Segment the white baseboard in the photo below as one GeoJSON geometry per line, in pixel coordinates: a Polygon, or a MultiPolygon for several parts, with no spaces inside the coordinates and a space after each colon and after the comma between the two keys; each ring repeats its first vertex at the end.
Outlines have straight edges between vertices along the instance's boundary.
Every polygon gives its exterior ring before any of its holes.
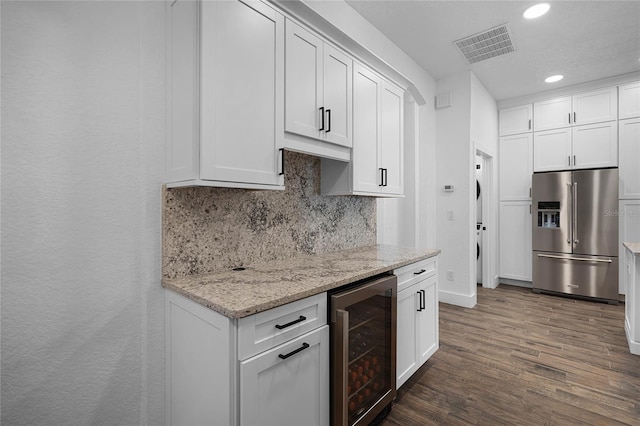
{"type": "Polygon", "coordinates": [[[470,295],[466,295],[439,290],[438,295],[440,302],[468,308],[472,308],[476,305],[477,299],[477,294],[470,295]]]}
{"type": "Polygon", "coordinates": [[[500,278],[500,283],[515,286],[523,287],[528,288],[532,288],[532,282],[512,279],[506,278],[500,278]]]}
{"type": "Polygon", "coordinates": [[[640,342],[638,342],[631,340],[631,332],[629,327],[629,323],[625,320],[625,332],[627,339],[629,347],[631,353],[636,355],[640,355],[640,342]]]}

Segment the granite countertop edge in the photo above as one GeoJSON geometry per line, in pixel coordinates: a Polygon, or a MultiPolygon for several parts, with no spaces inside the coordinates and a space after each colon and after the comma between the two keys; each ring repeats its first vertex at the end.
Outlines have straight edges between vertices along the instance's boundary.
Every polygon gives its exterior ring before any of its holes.
{"type": "Polygon", "coordinates": [[[625,242],[622,244],[634,254],[634,255],[639,256],[640,254],[640,242],[625,242]]]}
{"type": "Polygon", "coordinates": [[[177,278],[163,278],[161,286],[232,319],[237,319],[261,312],[318,294],[436,256],[442,252],[438,249],[417,249],[383,245],[379,245],[314,255],[302,255],[289,259],[280,260],[249,266],[241,273],[229,270],[177,278]],[[321,273],[328,269],[326,276],[321,273]]]}

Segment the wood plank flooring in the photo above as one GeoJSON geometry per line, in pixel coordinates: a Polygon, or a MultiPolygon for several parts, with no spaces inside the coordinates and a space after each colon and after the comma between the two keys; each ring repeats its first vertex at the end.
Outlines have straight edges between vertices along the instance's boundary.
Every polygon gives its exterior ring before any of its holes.
{"type": "Polygon", "coordinates": [[[630,354],[624,331],[624,303],[616,306],[593,302],[532,293],[530,289],[501,285],[495,291],[478,287],[477,304],[472,310],[440,303],[440,349],[400,390],[390,415],[381,423],[385,426],[400,425],[640,425],[640,356],[630,354]]]}

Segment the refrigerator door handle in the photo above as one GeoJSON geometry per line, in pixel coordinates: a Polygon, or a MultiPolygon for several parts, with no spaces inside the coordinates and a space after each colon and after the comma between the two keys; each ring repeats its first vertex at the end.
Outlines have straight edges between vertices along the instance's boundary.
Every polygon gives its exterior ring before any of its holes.
{"type": "Polygon", "coordinates": [[[549,258],[566,260],[583,261],[601,263],[612,263],[612,259],[603,259],[585,258],[569,257],[552,255],[542,254],[538,254],[537,257],[549,258]]]}
{"type": "Polygon", "coordinates": [[[578,217],[577,210],[578,210],[577,206],[578,202],[577,195],[577,187],[578,183],[574,181],[573,186],[573,215],[572,226],[573,230],[572,230],[574,247],[574,249],[577,244],[579,244],[579,240],[577,237],[577,215],[578,217]]]}
{"type": "MultiPolygon", "coordinates": [[[[573,203],[572,188],[572,184],[573,183],[569,182],[567,184],[568,188],[567,192],[568,194],[567,198],[570,199],[570,220],[572,220],[573,216],[573,207],[574,209],[573,203]]],[[[572,233],[573,228],[574,227],[570,226],[568,227],[567,244],[572,244],[572,238],[573,234],[572,233]]]]}

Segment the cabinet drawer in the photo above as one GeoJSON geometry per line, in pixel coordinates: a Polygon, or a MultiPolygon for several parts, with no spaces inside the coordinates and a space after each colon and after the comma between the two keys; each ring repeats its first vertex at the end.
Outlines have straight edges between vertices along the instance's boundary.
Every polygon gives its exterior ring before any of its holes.
{"type": "Polygon", "coordinates": [[[399,292],[403,289],[408,287],[415,283],[433,275],[437,274],[437,257],[432,257],[394,270],[394,273],[397,277],[397,291],[399,292]]]}
{"type": "Polygon", "coordinates": [[[238,320],[238,360],[244,360],[248,358],[310,331],[327,324],[327,309],[326,292],[297,301],[238,320]]]}

